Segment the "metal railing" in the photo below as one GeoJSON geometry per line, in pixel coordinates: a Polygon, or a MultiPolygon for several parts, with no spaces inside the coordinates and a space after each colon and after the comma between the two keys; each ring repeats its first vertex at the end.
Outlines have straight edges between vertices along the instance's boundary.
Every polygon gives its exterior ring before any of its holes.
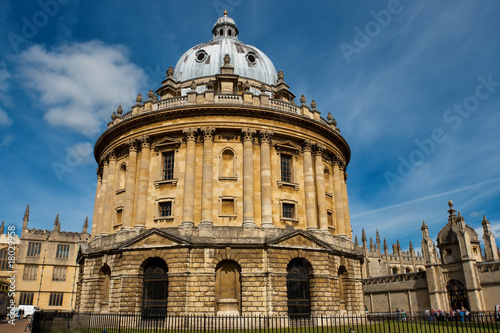
{"type": "Polygon", "coordinates": [[[311,333],[358,333],[387,332],[391,333],[408,332],[500,332],[500,316],[493,314],[472,314],[465,316],[445,317],[441,318],[417,314],[403,315],[394,313],[388,314],[370,314],[359,316],[314,316],[302,317],[274,316],[219,316],[197,315],[175,316],[166,315],[146,316],[139,314],[100,314],[36,312],[32,328],[34,333],[43,332],[102,333],[159,332],[172,333],[177,332],[202,333],[223,332],[260,333],[285,332],[296,333],[300,332],[311,333]]]}

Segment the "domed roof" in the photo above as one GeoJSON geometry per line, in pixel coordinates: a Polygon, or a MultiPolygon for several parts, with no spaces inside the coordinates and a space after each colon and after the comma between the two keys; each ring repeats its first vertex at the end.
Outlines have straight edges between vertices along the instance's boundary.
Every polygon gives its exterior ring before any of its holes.
{"type": "Polygon", "coordinates": [[[220,69],[224,64],[224,58],[225,54],[229,54],[231,60],[230,65],[234,67],[234,73],[242,77],[256,80],[269,85],[274,85],[277,81],[277,72],[271,60],[261,51],[255,47],[245,44],[238,40],[239,31],[233,19],[227,16],[227,12],[225,12],[223,17],[219,18],[212,29],[213,39],[208,42],[194,46],[183,54],[175,66],[174,79],[178,81],[183,82],[203,77],[213,76],[220,73],[220,69]]]}

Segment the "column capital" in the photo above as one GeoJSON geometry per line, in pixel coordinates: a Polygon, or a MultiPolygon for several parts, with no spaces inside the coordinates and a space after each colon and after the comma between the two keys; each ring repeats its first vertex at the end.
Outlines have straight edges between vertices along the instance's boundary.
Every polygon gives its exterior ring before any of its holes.
{"type": "Polygon", "coordinates": [[[254,136],[257,132],[255,129],[247,128],[242,128],[241,133],[243,134],[242,139],[244,141],[252,141],[254,136]]]}
{"type": "Polygon", "coordinates": [[[105,160],[109,161],[113,160],[116,161],[117,159],[117,154],[115,149],[113,149],[106,155],[105,160]]]}
{"type": "Polygon", "coordinates": [[[139,139],[141,143],[141,147],[144,148],[150,148],[151,146],[151,139],[149,135],[144,135],[139,139]]]}
{"type": "Polygon", "coordinates": [[[338,155],[334,154],[332,158],[332,160],[333,164],[339,166],[340,169],[343,169],[345,167],[345,163],[344,162],[338,155]]]}
{"type": "Polygon", "coordinates": [[[262,143],[266,143],[270,144],[271,142],[271,138],[273,137],[274,133],[272,130],[259,130],[259,138],[261,145],[262,143]]]}
{"type": "Polygon", "coordinates": [[[314,143],[313,146],[314,156],[319,156],[323,155],[324,149],[325,151],[325,146],[323,144],[319,143],[314,143]]]}
{"type": "Polygon", "coordinates": [[[313,147],[314,143],[313,141],[309,139],[305,139],[302,143],[303,152],[311,152],[313,147]]]}
{"type": "Polygon", "coordinates": [[[203,134],[203,140],[209,140],[213,141],[214,139],[215,132],[215,128],[213,127],[203,127],[200,129],[203,134]]]}
{"type": "Polygon", "coordinates": [[[138,148],[137,145],[138,145],[138,141],[135,137],[134,139],[130,139],[126,144],[128,148],[129,153],[133,151],[136,152],[138,148]]]}
{"type": "Polygon", "coordinates": [[[198,130],[197,128],[186,128],[182,130],[182,131],[186,138],[186,141],[196,141],[196,138],[198,130]]]}

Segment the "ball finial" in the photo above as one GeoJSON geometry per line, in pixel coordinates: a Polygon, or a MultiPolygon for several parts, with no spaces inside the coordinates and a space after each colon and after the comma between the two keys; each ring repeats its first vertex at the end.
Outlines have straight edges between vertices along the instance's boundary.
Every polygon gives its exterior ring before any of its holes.
{"type": "Polygon", "coordinates": [[[228,16],[228,13],[226,9],[223,14],[225,15],[223,16],[228,16]]]}
{"type": "Polygon", "coordinates": [[[453,207],[453,203],[450,199],[448,202],[448,207],[449,205],[450,209],[453,207]]]}

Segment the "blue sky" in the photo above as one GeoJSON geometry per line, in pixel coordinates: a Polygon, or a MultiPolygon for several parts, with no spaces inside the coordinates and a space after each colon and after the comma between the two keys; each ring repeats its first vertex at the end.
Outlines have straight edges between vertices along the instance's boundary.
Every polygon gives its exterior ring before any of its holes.
{"type": "Polygon", "coordinates": [[[0,154],[2,161],[0,176],[0,220],[20,228],[26,204],[31,206],[30,227],[50,228],[59,213],[63,230],[80,231],[86,216],[92,217],[96,180],[93,144],[120,103],[126,111],[137,95],[158,87],[168,67],[175,64],[184,51],[211,38],[211,28],[225,8],[238,25],[241,40],[262,50],[285,75],[285,80],[297,96],[304,94],[309,102],[314,98],[324,118],[331,111],[352,149],[352,158],[347,170],[351,217],[354,233],[360,235],[362,226],[372,238],[377,228],[390,245],[399,238],[404,249],[410,239],[416,248],[420,247],[422,219],[426,222],[434,239],[447,220],[448,200],[453,201],[470,226],[480,229],[483,214],[490,222],[493,230],[500,239],[500,57],[500,4],[496,1],[302,1],[254,1],[232,0],[202,1],[102,1],[98,5],[76,0],[44,0],[40,1],[3,1],[0,7],[0,154]]]}

